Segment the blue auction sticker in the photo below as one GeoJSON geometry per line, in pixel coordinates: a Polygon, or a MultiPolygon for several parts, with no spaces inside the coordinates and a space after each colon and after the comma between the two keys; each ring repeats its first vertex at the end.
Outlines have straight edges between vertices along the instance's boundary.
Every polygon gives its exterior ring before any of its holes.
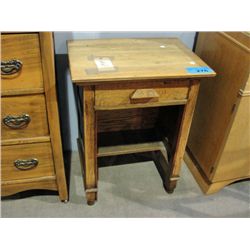
{"type": "Polygon", "coordinates": [[[198,73],[196,74],[205,73],[212,73],[213,71],[212,69],[206,66],[204,67],[187,67],[186,69],[188,73],[192,73],[193,74],[198,73]]]}

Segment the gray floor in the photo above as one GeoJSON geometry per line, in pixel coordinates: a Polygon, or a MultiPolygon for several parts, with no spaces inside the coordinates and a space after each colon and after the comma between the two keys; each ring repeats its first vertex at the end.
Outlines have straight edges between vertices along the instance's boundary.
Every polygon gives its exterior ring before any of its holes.
{"type": "Polygon", "coordinates": [[[170,195],[165,192],[162,186],[162,183],[154,163],[150,161],[146,162],[100,168],[99,173],[99,191],[98,202],[93,206],[88,206],[85,200],[79,160],[77,153],[73,153],[71,163],[70,201],[66,204],[60,202],[57,195],[51,194],[20,197],[2,200],[1,205],[1,213],[2,217],[250,217],[250,181],[236,183],[227,187],[215,194],[208,196],[203,195],[187,167],[183,164],[180,179],[174,193],[170,195]]]}

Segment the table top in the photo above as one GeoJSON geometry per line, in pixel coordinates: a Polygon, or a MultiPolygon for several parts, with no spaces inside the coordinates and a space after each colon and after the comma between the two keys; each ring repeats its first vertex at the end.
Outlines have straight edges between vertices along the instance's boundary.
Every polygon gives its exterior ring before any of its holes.
{"type": "Polygon", "coordinates": [[[190,78],[196,78],[211,77],[217,74],[195,54],[176,38],[146,38],[144,39],[109,39],[87,40],[78,40],[68,41],[68,50],[70,69],[72,81],[83,85],[88,85],[95,84],[99,82],[105,82],[127,80],[163,79],[190,78]]]}

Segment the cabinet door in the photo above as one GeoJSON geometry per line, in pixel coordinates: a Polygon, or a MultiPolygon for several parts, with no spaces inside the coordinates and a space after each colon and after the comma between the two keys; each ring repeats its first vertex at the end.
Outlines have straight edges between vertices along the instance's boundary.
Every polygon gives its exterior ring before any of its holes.
{"type": "Polygon", "coordinates": [[[242,177],[250,177],[250,79],[249,77],[248,86],[249,90],[242,91],[243,96],[238,98],[239,104],[229,135],[214,175],[213,181],[227,180],[242,177]]]}
{"type": "Polygon", "coordinates": [[[246,84],[249,74],[249,54],[246,49],[239,45],[226,34],[221,32],[210,32],[206,33],[200,33],[197,41],[196,52],[205,62],[217,72],[217,76],[214,78],[201,80],[200,90],[189,136],[188,147],[195,159],[197,161],[208,178],[212,178],[213,172],[216,168],[216,164],[220,156],[230,128],[229,125],[233,118],[233,112],[234,105],[237,101],[237,96],[240,88],[246,84]]]}

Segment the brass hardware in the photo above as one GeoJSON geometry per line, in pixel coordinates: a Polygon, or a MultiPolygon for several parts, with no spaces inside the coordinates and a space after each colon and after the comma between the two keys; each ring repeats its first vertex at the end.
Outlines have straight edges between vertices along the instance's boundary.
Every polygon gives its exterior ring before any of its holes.
{"type": "Polygon", "coordinates": [[[23,64],[20,60],[14,59],[7,61],[1,61],[1,75],[12,75],[19,72],[22,68],[23,64]]]}
{"type": "Polygon", "coordinates": [[[14,165],[17,169],[22,170],[29,170],[37,166],[39,162],[37,159],[33,158],[31,159],[25,160],[21,160],[19,159],[14,161],[14,165]]]}
{"type": "Polygon", "coordinates": [[[28,114],[24,114],[20,116],[13,116],[9,115],[3,118],[3,123],[8,127],[14,129],[18,129],[22,128],[27,127],[28,124],[30,123],[31,119],[29,115],[28,114]]]}

